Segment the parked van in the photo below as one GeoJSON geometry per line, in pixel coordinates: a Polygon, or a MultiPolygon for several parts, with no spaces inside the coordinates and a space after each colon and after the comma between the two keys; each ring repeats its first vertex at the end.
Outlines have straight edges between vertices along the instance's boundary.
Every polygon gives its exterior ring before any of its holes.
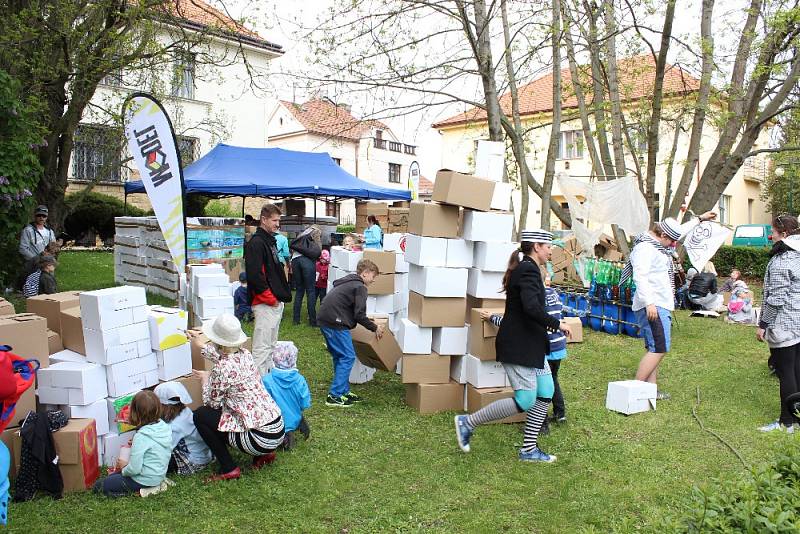
{"type": "Polygon", "coordinates": [[[768,224],[749,224],[747,225],[740,225],[736,227],[732,241],[733,246],[772,247],[772,227],[768,224]]]}

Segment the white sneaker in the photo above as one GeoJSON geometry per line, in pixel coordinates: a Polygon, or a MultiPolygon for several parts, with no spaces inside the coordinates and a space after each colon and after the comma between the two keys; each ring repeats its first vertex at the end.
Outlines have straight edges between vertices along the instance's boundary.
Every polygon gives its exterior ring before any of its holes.
{"type": "Polygon", "coordinates": [[[790,434],[794,433],[794,425],[785,426],[778,421],[775,421],[771,423],[761,427],[760,426],[758,430],[762,432],[783,431],[790,434]]]}

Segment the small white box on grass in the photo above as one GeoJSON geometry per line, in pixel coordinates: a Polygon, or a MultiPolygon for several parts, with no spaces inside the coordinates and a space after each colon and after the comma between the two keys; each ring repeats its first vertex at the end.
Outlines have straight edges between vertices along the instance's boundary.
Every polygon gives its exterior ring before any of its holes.
{"type": "Polygon", "coordinates": [[[511,253],[519,248],[517,243],[483,242],[475,242],[473,261],[472,267],[485,271],[505,273],[511,253]]]}
{"type": "Polygon", "coordinates": [[[408,319],[401,319],[396,337],[401,350],[405,354],[430,354],[432,342],[432,328],[420,327],[408,319]]]}
{"type": "Polygon", "coordinates": [[[411,265],[408,277],[408,289],[426,297],[463,297],[467,289],[468,270],[461,268],[433,267],[422,267],[415,265],[411,265]]]}
{"type": "Polygon", "coordinates": [[[431,237],[425,237],[412,234],[408,234],[406,238],[405,253],[405,261],[416,266],[429,266],[433,267],[438,266],[444,267],[447,262],[447,239],[431,237]]]}
{"type": "Polygon", "coordinates": [[[152,350],[165,350],[183,344],[187,342],[186,331],[188,327],[188,312],[177,308],[170,308],[158,306],[153,306],[148,313],[148,322],[152,350]]]}
{"type": "Polygon", "coordinates": [[[87,360],[91,362],[107,365],[142,356],[144,354],[151,351],[148,322],[141,322],[109,330],[94,330],[83,327],[83,334],[87,360]]]}
{"type": "Polygon", "coordinates": [[[163,381],[167,381],[190,374],[192,370],[191,347],[190,343],[184,343],[184,344],[161,351],[155,351],[158,367],[158,378],[163,381]]]}
{"type": "Polygon", "coordinates": [[[477,298],[496,299],[505,299],[505,292],[503,292],[502,280],[504,273],[500,272],[496,272],[482,271],[475,268],[469,269],[468,280],[467,294],[477,298]]]}
{"type": "Polygon", "coordinates": [[[96,424],[96,430],[98,437],[110,432],[111,430],[108,414],[106,398],[103,398],[95,402],[87,405],[59,405],[59,409],[63,411],[67,417],[71,419],[76,418],[90,418],[95,420],[96,424]]]}
{"type": "Polygon", "coordinates": [[[146,294],[144,288],[133,286],[120,286],[93,291],[83,292],[79,295],[82,323],[83,327],[95,330],[102,330],[114,328],[135,322],[146,321],[146,294]]]}
{"type": "Polygon", "coordinates": [[[464,355],[467,351],[468,329],[465,325],[464,327],[439,327],[433,328],[432,343],[432,350],[440,355],[464,355]]]}
{"type": "Polygon", "coordinates": [[[331,255],[331,266],[332,266],[344,271],[350,271],[355,272],[359,261],[363,258],[363,251],[349,251],[340,246],[335,246],[330,249],[331,255]]]}
{"type": "Polygon", "coordinates": [[[656,409],[657,384],[636,380],[621,381],[610,382],[607,389],[606,408],[610,410],[622,413],[628,415],[656,409]]]}
{"type": "Polygon", "coordinates": [[[506,386],[506,374],[502,363],[495,361],[485,361],[471,355],[464,355],[464,364],[466,368],[466,382],[477,388],[502,387],[506,386]]]}
{"type": "Polygon", "coordinates": [[[104,368],[98,364],[79,362],[60,362],[41,369],[37,373],[39,388],[37,392],[39,397],[39,402],[45,404],[89,405],[108,396],[104,368]]]}
{"type": "Polygon", "coordinates": [[[473,259],[473,242],[462,239],[447,239],[446,267],[465,268],[472,267],[473,259]]]}
{"type": "Polygon", "coordinates": [[[111,365],[105,367],[108,390],[108,396],[117,397],[143,389],[158,384],[158,361],[155,353],[151,352],[147,356],[121,362],[111,365]]]}
{"type": "Polygon", "coordinates": [[[450,364],[450,377],[457,382],[461,384],[467,384],[466,360],[466,356],[452,356],[450,364]]]}
{"type": "Polygon", "coordinates": [[[512,241],[513,226],[514,221],[513,215],[504,213],[494,212],[482,212],[470,210],[464,210],[464,213],[461,237],[467,240],[474,241],[497,242],[508,242],[512,241]]]}

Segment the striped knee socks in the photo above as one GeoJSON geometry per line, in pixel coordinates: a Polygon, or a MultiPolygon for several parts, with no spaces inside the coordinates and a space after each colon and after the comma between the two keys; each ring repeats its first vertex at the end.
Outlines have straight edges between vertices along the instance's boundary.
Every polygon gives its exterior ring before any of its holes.
{"type": "Polygon", "coordinates": [[[538,446],[538,435],[545,420],[550,402],[550,399],[543,400],[538,397],[535,403],[527,412],[526,423],[524,429],[523,445],[521,451],[526,452],[530,452],[538,446]]]}
{"type": "Polygon", "coordinates": [[[466,422],[468,427],[473,430],[479,425],[498,420],[515,415],[521,412],[517,404],[513,398],[507,398],[496,401],[468,416],[466,422]]]}

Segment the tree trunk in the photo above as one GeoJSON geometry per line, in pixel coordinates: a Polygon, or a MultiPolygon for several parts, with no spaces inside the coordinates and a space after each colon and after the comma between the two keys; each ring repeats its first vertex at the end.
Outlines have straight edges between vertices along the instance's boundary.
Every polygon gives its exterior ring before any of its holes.
{"type": "Polygon", "coordinates": [[[699,158],[699,152],[711,86],[711,79],[713,67],[714,40],[711,28],[712,15],[715,0],[703,0],[701,15],[701,38],[702,60],[701,75],[687,155],[680,181],[675,191],[674,198],[669,193],[665,199],[665,207],[662,211],[666,216],[677,217],[687,195],[699,158]]]}
{"type": "Polygon", "coordinates": [[[476,34],[475,35],[476,56],[483,86],[487,109],[487,122],[490,140],[495,141],[503,141],[503,131],[500,120],[501,109],[499,103],[496,81],[494,75],[495,69],[492,57],[490,38],[490,21],[487,14],[486,0],[475,0],[474,5],[476,34]]]}
{"type": "Polygon", "coordinates": [[[602,81],[602,61],[600,56],[601,44],[598,39],[597,19],[598,15],[596,5],[583,1],[589,20],[589,30],[588,39],[593,91],[593,107],[596,132],[600,157],[602,163],[603,171],[600,176],[602,180],[615,177],[616,173],[609,148],[608,140],[605,127],[606,123],[605,110],[605,91],[602,81]]]}
{"type": "Polygon", "coordinates": [[[666,171],[666,177],[665,194],[663,199],[660,203],[662,217],[666,217],[666,211],[669,206],[672,193],[672,182],[674,166],[681,130],[681,119],[679,116],[675,122],[675,127],[674,134],[666,171]]]}
{"type": "Polygon", "coordinates": [[[553,70],[552,75],[552,122],[544,175],[542,203],[540,224],[542,229],[550,230],[550,203],[555,171],[555,166],[561,130],[561,117],[562,113],[561,104],[562,87],[561,80],[561,65],[560,42],[561,27],[560,0],[552,0],[552,16],[551,39],[553,70]]]}

